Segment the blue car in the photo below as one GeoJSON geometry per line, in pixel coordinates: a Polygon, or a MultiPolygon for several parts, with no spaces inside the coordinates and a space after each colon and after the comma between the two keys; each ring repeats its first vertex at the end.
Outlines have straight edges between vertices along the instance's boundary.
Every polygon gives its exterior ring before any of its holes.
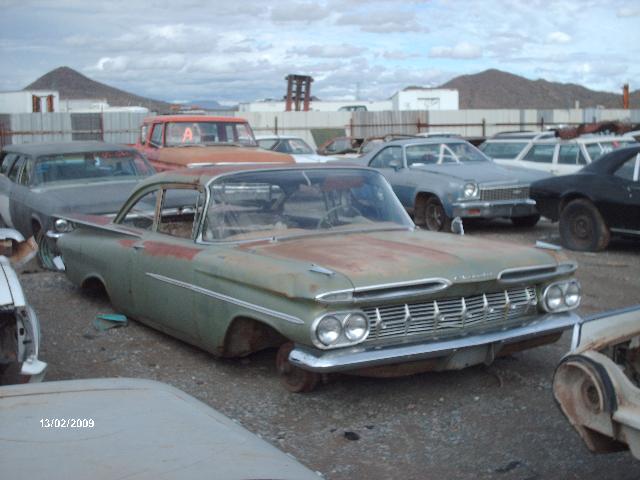
{"type": "Polygon", "coordinates": [[[508,218],[517,226],[532,227],[538,222],[540,216],[536,209],[535,201],[531,199],[529,189],[531,182],[548,177],[547,173],[515,167],[504,167],[495,163],[466,140],[448,137],[402,139],[388,142],[354,161],[379,170],[390,183],[406,210],[413,215],[415,223],[434,231],[450,231],[452,218],[481,218],[485,219],[508,218]]]}

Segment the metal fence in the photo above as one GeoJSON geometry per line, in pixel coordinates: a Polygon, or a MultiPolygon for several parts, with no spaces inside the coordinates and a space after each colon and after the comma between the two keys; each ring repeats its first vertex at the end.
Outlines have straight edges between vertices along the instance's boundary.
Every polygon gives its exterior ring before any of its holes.
{"type": "MultiPolygon", "coordinates": [[[[575,126],[585,123],[608,121],[617,121],[640,124],[640,110],[604,109],[530,110],[477,110],[429,111],[343,112],[224,112],[226,116],[238,116],[248,120],[257,135],[266,134],[288,134],[302,137],[313,145],[328,132],[359,137],[380,136],[393,133],[413,134],[423,132],[438,132],[447,131],[471,137],[487,137],[499,132],[514,130],[541,130],[551,126],[575,126]]],[[[135,144],[143,119],[150,114],[127,112],[103,112],[99,113],[33,113],[0,115],[0,144],[66,141],[92,139],[125,144],[135,144]]]]}

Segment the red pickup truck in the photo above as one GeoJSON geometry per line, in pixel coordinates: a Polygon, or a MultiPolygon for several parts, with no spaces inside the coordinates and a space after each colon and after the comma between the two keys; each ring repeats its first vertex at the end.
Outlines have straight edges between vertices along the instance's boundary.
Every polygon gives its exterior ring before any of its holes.
{"type": "Polygon", "coordinates": [[[145,118],[141,127],[140,136],[134,148],[146,155],[151,164],[159,171],[169,170],[186,167],[195,167],[210,164],[237,163],[295,163],[293,156],[259,149],[250,126],[245,119],[234,117],[221,117],[198,115],[163,115],[145,118]]]}

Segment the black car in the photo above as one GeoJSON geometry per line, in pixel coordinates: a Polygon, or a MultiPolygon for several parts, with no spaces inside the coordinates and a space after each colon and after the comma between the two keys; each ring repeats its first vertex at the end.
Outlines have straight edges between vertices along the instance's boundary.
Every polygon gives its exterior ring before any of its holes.
{"type": "Polygon", "coordinates": [[[559,228],[563,245],[571,250],[598,251],[607,247],[611,234],[640,236],[640,145],[614,151],[585,167],[575,174],[548,178],[535,182],[531,186],[531,196],[536,202],[538,211],[544,216],[554,221],[560,221],[559,228]]]}

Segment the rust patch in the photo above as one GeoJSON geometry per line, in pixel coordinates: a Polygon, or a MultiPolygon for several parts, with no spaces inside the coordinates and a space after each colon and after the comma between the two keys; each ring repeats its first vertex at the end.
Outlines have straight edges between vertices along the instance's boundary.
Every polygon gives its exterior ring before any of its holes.
{"type": "Polygon", "coordinates": [[[248,318],[238,318],[233,323],[226,334],[223,352],[223,357],[242,357],[267,348],[276,347],[286,341],[284,337],[269,326],[248,318]]]}
{"type": "Polygon", "coordinates": [[[143,252],[151,256],[168,257],[172,257],[180,259],[191,260],[204,249],[198,248],[188,247],[167,243],[152,241],[144,241],[144,248],[143,252]]]}
{"type": "Polygon", "coordinates": [[[137,243],[138,240],[134,239],[120,239],[118,243],[122,246],[126,248],[132,248],[135,243],[137,243]]]}

